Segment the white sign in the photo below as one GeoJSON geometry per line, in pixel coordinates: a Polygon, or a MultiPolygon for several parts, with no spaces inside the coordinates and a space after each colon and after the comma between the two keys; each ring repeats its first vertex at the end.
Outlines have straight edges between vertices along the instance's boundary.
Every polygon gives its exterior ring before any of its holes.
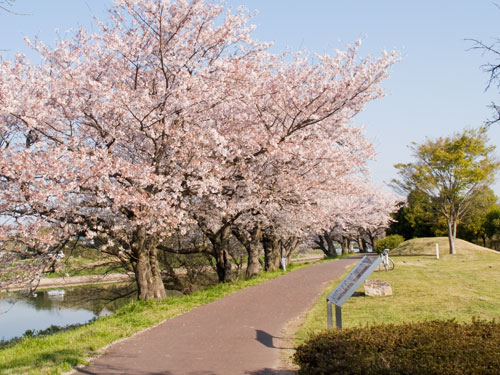
{"type": "Polygon", "coordinates": [[[330,294],[327,298],[330,302],[339,307],[343,305],[361,285],[378,266],[382,262],[383,258],[380,256],[376,257],[370,256],[364,256],[356,266],[330,294]]]}

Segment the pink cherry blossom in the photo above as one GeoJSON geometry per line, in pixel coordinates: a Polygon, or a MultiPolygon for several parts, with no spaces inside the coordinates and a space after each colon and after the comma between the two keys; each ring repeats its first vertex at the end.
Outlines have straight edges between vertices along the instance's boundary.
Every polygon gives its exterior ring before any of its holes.
{"type": "Polygon", "coordinates": [[[21,267],[15,255],[22,252],[37,259],[23,275],[35,280],[68,241],[78,238],[94,239],[106,250],[126,260],[136,275],[140,298],[161,298],[165,296],[157,255],[161,242],[175,232],[183,232],[196,224],[212,242],[221,281],[228,262],[224,239],[232,229],[251,241],[261,231],[283,239],[302,236],[306,233],[338,222],[347,225],[358,209],[357,225],[364,227],[386,220],[388,206],[371,215],[366,192],[360,192],[352,178],[366,172],[366,161],[375,155],[361,128],[350,126],[350,120],[370,101],[383,95],[379,85],[398,56],[393,52],[377,59],[357,59],[359,42],[332,56],[317,56],[314,61],[300,54],[292,58],[268,53],[269,44],[253,40],[246,12],[230,13],[220,4],[206,1],[120,0],[114,6],[96,34],[80,29],[53,49],[39,42],[28,42],[42,55],[42,62],[34,66],[22,56],[0,63],[0,242],[3,246],[2,258],[21,267]]]}

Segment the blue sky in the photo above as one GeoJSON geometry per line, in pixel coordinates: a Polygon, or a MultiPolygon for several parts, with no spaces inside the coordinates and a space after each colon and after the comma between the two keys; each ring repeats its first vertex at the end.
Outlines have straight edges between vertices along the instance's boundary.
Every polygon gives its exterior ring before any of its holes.
{"type": "MultiPolygon", "coordinates": [[[[251,22],[258,25],[253,37],[262,41],[273,41],[275,52],[305,50],[311,53],[331,53],[360,38],[364,41],[359,54],[377,56],[382,49],[400,51],[402,61],[394,66],[391,76],[382,84],[388,96],[372,103],[354,120],[355,124],[364,126],[378,153],[377,161],[371,164],[374,180],[381,184],[396,177],[394,163],[411,161],[411,153],[408,146],[412,141],[419,143],[428,138],[450,135],[467,127],[478,127],[491,115],[487,105],[492,101],[500,102],[499,90],[494,88],[485,93],[488,76],[480,67],[489,60],[481,52],[468,50],[474,45],[468,38],[490,42],[496,37],[500,38],[500,10],[489,0],[430,1],[372,0],[227,0],[227,4],[232,7],[243,5],[251,11],[258,11],[251,22]]],[[[37,35],[48,44],[58,37],[54,30],[59,28],[61,36],[65,30],[83,25],[91,29],[93,16],[103,17],[111,0],[16,0],[12,9],[27,15],[19,16],[0,12],[0,54],[9,59],[16,51],[28,52],[23,40],[25,35],[31,38],[37,35]]],[[[500,125],[491,126],[489,134],[491,143],[497,146],[497,155],[500,155],[500,125]]],[[[500,195],[500,182],[494,185],[495,194],[500,195]]]]}

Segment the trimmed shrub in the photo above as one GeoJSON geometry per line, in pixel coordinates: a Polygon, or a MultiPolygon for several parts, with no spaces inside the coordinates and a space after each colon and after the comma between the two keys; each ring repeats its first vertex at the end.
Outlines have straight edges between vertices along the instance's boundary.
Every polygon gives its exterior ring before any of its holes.
{"type": "Polygon", "coordinates": [[[378,254],[382,253],[384,249],[388,249],[391,250],[395,248],[404,241],[404,238],[400,235],[396,234],[394,235],[390,235],[383,238],[375,241],[374,248],[374,249],[378,254]]]}
{"type": "Polygon", "coordinates": [[[316,335],[298,348],[294,356],[294,362],[300,366],[299,375],[306,375],[418,375],[500,375],[500,323],[475,320],[469,324],[460,324],[454,321],[436,321],[379,326],[338,330],[328,330],[316,335]]]}

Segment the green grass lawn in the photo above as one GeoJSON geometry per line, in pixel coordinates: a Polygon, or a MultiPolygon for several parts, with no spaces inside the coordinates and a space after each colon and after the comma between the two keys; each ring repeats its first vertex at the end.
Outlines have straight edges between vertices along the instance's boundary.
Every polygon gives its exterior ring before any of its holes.
{"type": "MultiPolygon", "coordinates": [[[[0,374],[58,374],[69,371],[78,365],[87,363],[87,359],[98,354],[99,350],[117,340],[131,336],[140,331],[153,326],[165,320],[195,308],[247,287],[267,281],[282,275],[283,271],[264,273],[254,278],[216,285],[196,292],[190,295],[168,298],[161,301],[136,301],[120,309],[113,315],[101,318],[89,324],[43,337],[25,337],[12,345],[0,349],[0,374]]],[[[308,264],[290,265],[288,271],[298,270],[308,264]]]]}
{"type": "MultiPolygon", "coordinates": [[[[368,278],[388,281],[391,285],[394,295],[386,297],[367,297],[363,295],[351,297],[342,307],[343,327],[374,325],[384,323],[400,323],[405,321],[442,320],[453,319],[470,322],[473,317],[490,320],[500,318],[500,253],[485,249],[461,240],[457,240],[457,255],[448,255],[447,238],[423,238],[405,242],[391,252],[391,257],[396,263],[395,271],[376,271],[368,278]],[[435,245],[437,241],[440,248],[440,260],[435,258],[435,245]]],[[[326,297],[345,276],[344,274],[340,279],[330,284],[314,306],[306,315],[305,321],[295,336],[298,344],[304,342],[312,332],[317,332],[326,328],[326,297]]],[[[363,292],[362,286],[358,291],[363,292]]]]}

